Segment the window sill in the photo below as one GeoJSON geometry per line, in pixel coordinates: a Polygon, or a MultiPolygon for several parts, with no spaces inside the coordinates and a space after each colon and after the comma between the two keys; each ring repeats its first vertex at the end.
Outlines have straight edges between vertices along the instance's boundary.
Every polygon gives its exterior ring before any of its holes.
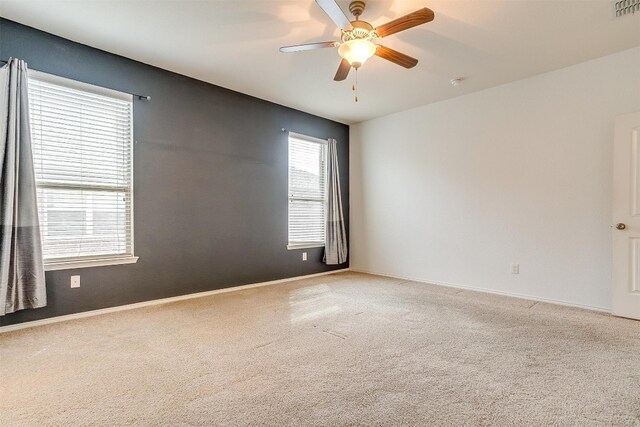
{"type": "Polygon", "coordinates": [[[44,271],[50,271],[70,269],[84,268],[119,265],[126,264],[132,264],[138,261],[139,257],[135,256],[129,256],[125,257],[121,257],[107,258],[67,261],[45,262],[44,271]]]}
{"type": "Polygon", "coordinates": [[[306,249],[313,248],[318,248],[326,246],[324,245],[326,244],[315,243],[317,244],[310,243],[308,244],[288,244],[287,247],[288,250],[306,249]]]}

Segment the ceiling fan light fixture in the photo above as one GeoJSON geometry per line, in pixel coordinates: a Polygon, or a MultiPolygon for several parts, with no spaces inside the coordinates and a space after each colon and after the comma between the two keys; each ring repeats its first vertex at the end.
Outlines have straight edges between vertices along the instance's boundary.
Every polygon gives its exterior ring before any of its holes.
{"type": "Polygon", "coordinates": [[[341,44],[338,50],[339,55],[348,62],[352,67],[357,69],[365,63],[367,59],[374,55],[376,51],[376,45],[369,40],[361,39],[352,39],[354,40],[347,41],[341,44]]]}

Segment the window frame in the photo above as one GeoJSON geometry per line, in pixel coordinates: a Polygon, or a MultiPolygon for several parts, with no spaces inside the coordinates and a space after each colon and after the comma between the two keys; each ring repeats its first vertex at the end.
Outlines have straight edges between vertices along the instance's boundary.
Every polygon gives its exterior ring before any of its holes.
{"type": "MultiPolygon", "coordinates": [[[[43,260],[45,271],[50,271],[127,264],[137,263],[139,257],[135,255],[134,190],[134,152],[134,146],[133,95],[118,91],[34,70],[28,70],[28,80],[35,80],[84,92],[118,99],[129,102],[130,132],[129,131],[130,179],[129,187],[123,190],[130,194],[129,230],[127,243],[131,248],[129,254],[115,254],[96,256],[51,258],[43,260]]],[[[71,184],[67,185],[61,184],[58,188],[71,189],[84,189],[91,190],[94,186],[90,184],[71,184]]],[[[41,187],[40,183],[36,181],[36,188],[43,188],[47,185],[41,187]]],[[[39,226],[43,226],[42,221],[39,226]]],[[[113,191],[117,191],[114,187],[113,191]]]]}
{"type": "Polygon", "coordinates": [[[328,140],[317,138],[311,136],[293,132],[288,132],[287,137],[287,226],[287,250],[292,250],[326,247],[326,221],[328,206],[328,185],[329,181],[328,172],[328,140]],[[290,166],[289,162],[290,156],[290,141],[292,137],[296,139],[305,141],[311,143],[319,144],[322,148],[322,154],[324,162],[324,198],[293,197],[290,191],[290,166]],[[323,242],[311,242],[291,243],[289,231],[290,214],[291,200],[299,200],[319,202],[323,201],[323,211],[324,225],[325,229],[323,242]]]}

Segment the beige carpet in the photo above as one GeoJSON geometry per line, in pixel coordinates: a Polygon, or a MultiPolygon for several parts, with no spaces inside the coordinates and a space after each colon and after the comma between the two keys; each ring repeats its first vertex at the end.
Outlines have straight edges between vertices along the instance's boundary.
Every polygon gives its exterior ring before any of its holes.
{"type": "Polygon", "coordinates": [[[127,425],[196,426],[222,425],[432,426],[640,426],[640,323],[587,311],[355,273],[345,273],[34,328],[1,335],[0,416],[4,426],[122,426],[127,425]]]}

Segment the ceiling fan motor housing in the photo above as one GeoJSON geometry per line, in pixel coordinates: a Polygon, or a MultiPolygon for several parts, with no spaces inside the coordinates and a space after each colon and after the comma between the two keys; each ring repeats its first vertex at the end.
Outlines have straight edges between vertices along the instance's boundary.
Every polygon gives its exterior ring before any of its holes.
{"type": "Polygon", "coordinates": [[[373,27],[368,22],[364,21],[354,21],[351,23],[353,28],[350,30],[343,30],[342,35],[342,41],[345,42],[350,40],[359,39],[371,40],[371,39],[376,37],[373,27]]]}

